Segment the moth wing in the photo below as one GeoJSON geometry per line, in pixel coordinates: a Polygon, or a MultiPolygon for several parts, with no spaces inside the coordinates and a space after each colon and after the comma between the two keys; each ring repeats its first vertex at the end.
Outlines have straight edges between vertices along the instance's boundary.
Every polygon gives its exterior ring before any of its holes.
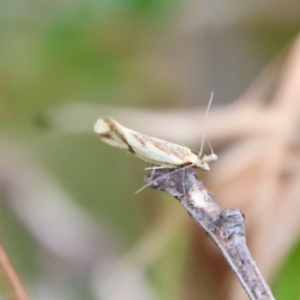
{"type": "Polygon", "coordinates": [[[129,147],[120,134],[119,131],[121,125],[110,119],[105,119],[101,118],[96,121],[96,122],[94,126],[94,131],[99,135],[102,140],[108,144],[121,149],[129,150],[129,147]]]}
{"type": "Polygon", "coordinates": [[[189,161],[191,155],[194,155],[189,149],[175,144],[158,139],[143,135],[133,131],[127,130],[124,135],[128,143],[132,148],[136,155],[140,158],[146,161],[154,164],[159,165],[170,167],[177,167],[182,165],[189,161]]]}

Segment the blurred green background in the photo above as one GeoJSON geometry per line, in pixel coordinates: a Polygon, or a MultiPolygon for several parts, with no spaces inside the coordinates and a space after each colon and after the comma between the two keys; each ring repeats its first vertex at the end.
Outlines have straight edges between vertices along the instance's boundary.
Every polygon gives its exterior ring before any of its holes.
{"type": "MultiPolygon", "coordinates": [[[[95,283],[105,279],[104,270],[113,269],[114,264],[139,241],[152,225],[171,204],[169,198],[148,189],[135,196],[133,192],[143,185],[145,163],[102,144],[92,131],[97,116],[102,116],[101,107],[155,109],[161,111],[171,108],[198,107],[207,103],[211,91],[215,91],[215,103],[228,103],[244,92],[263,67],[299,33],[299,4],[276,1],[247,3],[240,1],[222,2],[149,0],[55,1],[4,1],[0,2],[0,70],[1,226],[2,241],[32,299],[125,299],[129,298],[111,298],[105,294],[105,288],[98,290],[95,283]]],[[[139,274],[144,281],[135,293],[144,299],[181,299],[189,236],[179,225],[168,242],[144,274],[139,274]]],[[[300,250],[297,246],[273,284],[276,299],[300,299],[299,282],[300,270],[299,266],[300,250]]]]}

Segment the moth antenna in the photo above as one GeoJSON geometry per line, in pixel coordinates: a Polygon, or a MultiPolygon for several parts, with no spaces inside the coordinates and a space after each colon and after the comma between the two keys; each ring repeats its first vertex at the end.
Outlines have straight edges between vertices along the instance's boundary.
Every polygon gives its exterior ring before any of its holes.
{"type": "MultiPolygon", "coordinates": [[[[147,187],[149,187],[152,183],[165,177],[173,174],[181,170],[185,169],[189,167],[191,167],[194,165],[189,165],[184,167],[178,168],[177,168],[173,171],[167,174],[161,176],[157,178],[156,179],[149,182],[141,188],[134,193],[137,194],[139,193],[147,187]]],[[[166,166],[165,168],[167,168],[166,166]]]]}
{"type": "Polygon", "coordinates": [[[215,154],[211,145],[209,141],[208,140],[208,144],[211,151],[211,154],[215,154]]]}
{"type": "Polygon", "coordinates": [[[203,150],[205,138],[206,126],[207,125],[208,113],[213,99],[213,95],[214,95],[212,91],[208,106],[207,107],[205,117],[203,132],[203,134],[201,146],[199,154],[199,157],[201,157],[203,150]]]}

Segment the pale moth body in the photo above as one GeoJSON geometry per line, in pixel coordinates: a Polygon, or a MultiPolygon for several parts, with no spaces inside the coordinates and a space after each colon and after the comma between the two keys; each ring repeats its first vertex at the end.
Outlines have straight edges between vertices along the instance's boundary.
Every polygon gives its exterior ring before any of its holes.
{"type": "Polygon", "coordinates": [[[146,162],[156,165],[169,168],[178,168],[187,166],[191,166],[197,168],[208,171],[210,169],[209,164],[211,162],[217,160],[217,155],[213,153],[207,156],[200,157],[198,153],[190,150],[189,148],[148,136],[129,129],[121,125],[112,119],[108,118],[99,118],[94,125],[94,130],[104,142],[111,145],[128,151],[146,162]]]}

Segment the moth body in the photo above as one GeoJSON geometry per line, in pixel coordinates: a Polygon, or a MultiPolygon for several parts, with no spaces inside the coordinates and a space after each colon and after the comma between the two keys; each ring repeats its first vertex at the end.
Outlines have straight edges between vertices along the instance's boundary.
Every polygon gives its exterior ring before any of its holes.
{"type": "Polygon", "coordinates": [[[209,163],[216,160],[217,158],[216,154],[212,153],[211,155],[201,157],[195,152],[190,150],[189,148],[148,136],[129,129],[121,125],[112,119],[108,118],[99,118],[94,125],[94,130],[104,142],[111,145],[128,151],[146,162],[157,165],[170,168],[178,168],[191,165],[190,166],[204,170],[210,170],[209,163]]]}

